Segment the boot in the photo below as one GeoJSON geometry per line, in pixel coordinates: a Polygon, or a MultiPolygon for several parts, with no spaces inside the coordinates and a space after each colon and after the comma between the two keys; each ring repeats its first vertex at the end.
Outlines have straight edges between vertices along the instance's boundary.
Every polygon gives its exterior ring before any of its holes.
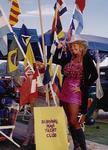
{"type": "Polygon", "coordinates": [[[80,146],[81,150],[87,150],[86,146],[85,137],[84,133],[82,129],[76,129],[77,139],[80,146]]]}
{"type": "Polygon", "coordinates": [[[77,137],[76,130],[72,125],[69,125],[69,130],[71,134],[72,140],[73,138],[74,149],[72,150],[79,150],[79,145],[77,137]]]}

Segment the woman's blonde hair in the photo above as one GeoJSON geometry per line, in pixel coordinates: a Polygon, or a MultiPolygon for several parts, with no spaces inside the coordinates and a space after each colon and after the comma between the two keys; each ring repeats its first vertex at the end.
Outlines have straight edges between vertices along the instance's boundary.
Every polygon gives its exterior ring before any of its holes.
{"type": "Polygon", "coordinates": [[[87,41],[83,40],[75,40],[77,41],[69,42],[68,41],[68,46],[70,50],[70,46],[74,45],[72,44],[76,44],[80,45],[80,50],[81,48],[82,53],[81,57],[83,58],[83,57],[86,53],[88,48],[88,44],[87,41]]]}

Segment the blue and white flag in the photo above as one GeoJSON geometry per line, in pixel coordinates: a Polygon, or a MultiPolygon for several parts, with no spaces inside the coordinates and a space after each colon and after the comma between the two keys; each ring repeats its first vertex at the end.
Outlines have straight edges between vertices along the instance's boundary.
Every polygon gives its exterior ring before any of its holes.
{"type": "Polygon", "coordinates": [[[1,8],[0,6],[0,50],[1,52],[4,56],[7,55],[7,34],[10,33],[10,29],[6,20],[2,9],[1,8]]]}
{"type": "Polygon", "coordinates": [[[83,29],[83,19],[82,14],[80,10],[76,8],[73,15],[73,19],[75,19],[78,23],[78,25],[75,32],[76,34],[80,34],[80,33],[83,29]]]}

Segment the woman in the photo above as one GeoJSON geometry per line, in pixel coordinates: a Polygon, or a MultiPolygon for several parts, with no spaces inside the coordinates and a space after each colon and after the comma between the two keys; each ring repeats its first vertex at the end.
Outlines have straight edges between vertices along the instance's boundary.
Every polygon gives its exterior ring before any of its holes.
{"type": "MultiPolygon", "coordinates": [[[[58,56],[60,56],[59,52],[62,50],[56,50],[56,52],[53,58],[53,62],[58,64],[62,65],[63,72],[64,76],[63,84],[60,96],[60,101],[63,106],[66,113],[69,124],[70,131],[73,139],[74,146],[74,150],[78,150],[79,145],[82,150],[86,150],[86,148],[85,137],[79,121],[78,120],[78,116],[79,112],[86,114],[87,110],[88,86],[89,87],[97,78],[97,72],[94,64],[91,58],[89,53],[87,51],[87,42],[82,40],[76,40],[78,41],[70,42],[69,41],[68,46],[67,51],[63,52],[61,58],[58,56]]],[[[64,47],[64,43],[60,43],[58,47],[59,48],[64,47]]]]}

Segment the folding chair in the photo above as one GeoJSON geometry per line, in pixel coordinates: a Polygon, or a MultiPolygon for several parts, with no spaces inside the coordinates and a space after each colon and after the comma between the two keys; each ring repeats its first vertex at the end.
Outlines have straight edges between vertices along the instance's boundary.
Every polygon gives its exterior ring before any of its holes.
{"type": "Polygon", "coordinates": [[[11,113],[12,114],[10,114],[8,119],[10,119],[9,122],[10,123],[5,125],[1,124],[0,127],[0,134],[4,136],[4,137],[10,141],[18,147],[20,147],[20,145],[14,141],[13,136],[13,132],[15,128],[15,125],[18,112],[19,108],[19,104],[15,105],[17,106],[11,106],[13,107],[9,108],[11,113]]]}

